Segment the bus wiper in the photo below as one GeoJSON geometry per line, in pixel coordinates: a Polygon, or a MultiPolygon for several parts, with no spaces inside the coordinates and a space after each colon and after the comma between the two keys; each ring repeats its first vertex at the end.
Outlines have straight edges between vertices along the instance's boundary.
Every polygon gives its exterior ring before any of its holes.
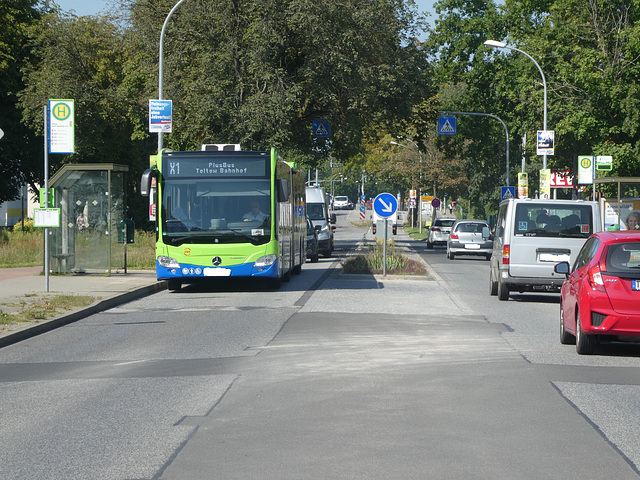
{"type": "Polygon", "coordinates": [[[214,236],[216,232],[231,232],[250,241],[254,245],[259,243],[259,239],[255,236],[248,235],[244,233],[239,229],[217,229],[213,231],[214,236]]]}
{"type": "Polygon", "coordinates": [[[172,241],[173,242],[181,243],[181,242],[195,238],[199,238],[208,237],[212,235],[213,234],[209,233],[202,231],[202,233],[198,233],[176,237],[169,237],[172,241]]]}
{"type": "Polygon", "coordinates": [[[170,237],[173,244],[174,243],[184,243],[182,242],[198,239],[216,237],[222,232],[231,233],[247,240],[253,244],[256,245],[260,243],[260,239],[255,236],[248,235],[244,233],[239,229],[216,229],[209,231],[201,231],[197,233],[193,233],[189,235],[185,235],[177,237],[170,237]]]}

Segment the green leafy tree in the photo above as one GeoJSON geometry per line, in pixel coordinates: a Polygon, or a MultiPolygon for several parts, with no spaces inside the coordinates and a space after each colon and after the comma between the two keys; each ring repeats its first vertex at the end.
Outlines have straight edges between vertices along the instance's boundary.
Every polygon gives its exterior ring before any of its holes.
{"type": "MultiPolygon", "coordinates": [[[[67,98],[75,100],[75,153],[67,155],[53,154],[49,156],[50,176],[66,163],[109,163],[129,165],[130,192],[138,181],[141,171],[148,162],[148,151],[152,148],[150,139],[133,139],[134,126],[128,115],[132,107],[129,101],[122,93],[125,71],[123,67],[130,48],[124,40],[123,34],[108,17],[85,17],[63,16],[56,11],[45,15],[32,36],[32,59],[25,68],[26,87],[20,92],[20,103],[25,121],[37,135],[43,135],[43,107],[49,99],[67,98]]],[[[43,182],[42,161],[39,155],[40,165],[33,165],[30,172],[34,181],[43,182]]],[[[136,195],[130,195],[130,201],[134,203],[139,200],[136,195]]]]}
{"type": "Polygon", "coordinates": [[[25,61],[31,57],[28,45],[29,31],[39,21],[40,15],[36,0],[4,0],[0,4],[0,106],[0,127],[5,135],[0,141],[0,203],[17,198],[20,188],[26,181],[33,180],[28,166],[34,158],[42,158],[42,143],[38,143],[37,139],[30,129],[22,122],[22,114],[18,104],[17,94],[24,86],[21,70],[25,61]]]}
{"type": "MultiPolygon", "coordinates": [[[[350,0],[346,2],[324,1],[247,0],[233,1],[184,2],[169,21],[164,44],[164,96],[174,101],[174,133],[165,137],[165,146],[177,149],[195,148],[202,143],[240,143],[246,148],[280,147],[290,157],[314,166],[331,152],[335,157],[347,158],[360,152],[365,129],[372,124],[382,125],[409,113],[412,101],[427,84],[424,57],[408,36],[415,27],[410,4],[386,0],[350,0]],[[328,120],[331,126],[331,142],[313,137],[312,126],[314,120],[328,120]]],[[[148,65],[156,65],[160,27],[173,2],[131,1],[131,42],[139,47],[127,66],[137,80],[129,82],[132,98],[153,95],[157,86],[157,76],[149,72],[148,65]]],[[[139,133],[145,125],[138,121],[139,133]]]]}

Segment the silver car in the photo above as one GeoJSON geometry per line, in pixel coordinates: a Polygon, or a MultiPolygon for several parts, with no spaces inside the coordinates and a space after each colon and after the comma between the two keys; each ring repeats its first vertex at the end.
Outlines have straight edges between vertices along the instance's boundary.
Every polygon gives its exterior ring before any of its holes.
{"type": "Polygon", "coordinates": [[[427,248],[432,249],[434,245],[446,245],[448,241],[451,228],[456,220],[455,218],[437,218],[430,228],[427,240],[427,248]]]}
{"type": "Polygon", "coordinates": [[[487,261],[491,259],[493,247],[493,242],[490,238],[489,228],[487,222],[482,220],[463,219],[455,222],[451,228],[451,232],[447,244],[447,258],[453,260],[456,255],[467,255],[484,256],[487,261]]]}

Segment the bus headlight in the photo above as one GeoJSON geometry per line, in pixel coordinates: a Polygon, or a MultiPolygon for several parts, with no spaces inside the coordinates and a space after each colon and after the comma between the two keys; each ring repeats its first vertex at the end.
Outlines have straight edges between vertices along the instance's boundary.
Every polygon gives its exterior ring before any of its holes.
{"type": "Polygon", "coordinates": [[[178,262],[174,258],[166,256],[158,256],[157,259],[158,263],[163,267],[168,268],[180,268],[180,266],[178,262]]]}
{"type": "Polygon", "coordinates": [[[257,259],[254,264],[255,267],[264,267],[269,266],[275,263],[277,259],[277,257],[274,253],[269,255],[263,256],[257,259]]]}

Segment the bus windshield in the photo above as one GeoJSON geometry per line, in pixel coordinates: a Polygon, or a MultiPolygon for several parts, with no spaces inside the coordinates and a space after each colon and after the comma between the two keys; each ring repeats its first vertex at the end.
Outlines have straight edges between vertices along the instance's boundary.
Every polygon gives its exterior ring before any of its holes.
{"type": "Polygon", "coordinates": [[[165,243],[176,245],[184,243],[247,243],[260,244],[268,242],[271,235],[270,208],[271,202],[270,183],[268,179],[222,178],[195,180],[191,178],[170,178],[164,181],[162,192],[162,236],[165,243]]]}

